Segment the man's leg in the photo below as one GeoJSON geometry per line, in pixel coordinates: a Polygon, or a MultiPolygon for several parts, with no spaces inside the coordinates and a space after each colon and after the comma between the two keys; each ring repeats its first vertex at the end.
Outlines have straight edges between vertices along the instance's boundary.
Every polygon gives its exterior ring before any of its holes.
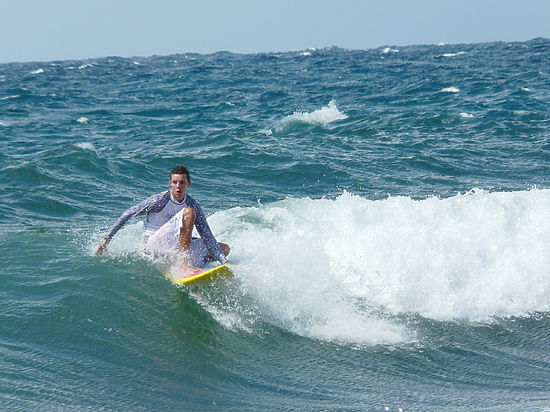
{"type": "Polygon", "coordinates": [[[192,256],[189,253],[191,252],[190,248],[192,239],[192,233],[196,218],[196,213],[194,209],[189,207],[187,207],[182,210],[182,222],[179,231],[178,248],[180,252],[180,265],[187,271],[200,273],[203,270],[199,267],[195,267],[192,256]]]}
{"type": "MultiPolygon", "coordinates": [[[[179,227],[178,248],[179,252],[187,252],[181,254],[182,261],[184,265],[195,269],[195,265],[201,265],[200,261],[204,263],[209,261],[214,260],[207,251],[205,246],[201,239],[192,239],[192,234],[196,219],[196,211],[192,208],[186,207],[181,212],[181,226],[179,227]],[[192,242],[198,242],[191,246],[192,242]]],[[[226,257],[230,252],[230,248],[227,244],[219,242],[218,243],[226,257]]]]}
{"type": "Polygon", "coordinates": [[[195,258],[197,248],[193,244],[192,233],[196,218],[196,213],[194,209],[190,208],[184,208],[175,215],[171,220],[167,222],[152,235],[148,239],[145,245],[146,249],[154,253],[167,254],[167,255],[175,252],[179,252],[176,259],[177,265],[186,271],[202,270],[195,266],[199,260],[195,258]]]}
{"type": "Polygon", "coordinates": [[[182,225],[180,229],[178,247],[180,251],[187,251],[190,247],[193,229],[195,223],[196,217],[196,213],[194,209],[189,207],[183,208],[183,214],[182,225]]]}

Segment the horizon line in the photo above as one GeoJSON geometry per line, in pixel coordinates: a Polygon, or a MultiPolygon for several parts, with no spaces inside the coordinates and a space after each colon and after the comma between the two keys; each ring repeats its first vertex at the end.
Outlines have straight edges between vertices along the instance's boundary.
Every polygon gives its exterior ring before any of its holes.
{"type": "Polygon", "coordinates": [[[539,36],[526,40],[511,40],[513,41],[501,40],[484,41],[469,43],[462,42],[454,43],[440,42],[436,43],[400,44],[384,44],[379,46],[366,48],[349,48],[336,45],[320,47],[312,47],[299,49],[277,50],[249,52],[237,52],[223,49],[211,52],[178,52],[165,54],[135,55],[129,55],[123,56],[110,54],[99,56],[76,58],[65,58],[46,60],[14,60],[2,62],[0,60],[0,65],[19,64],[29,64],[36,63],[45,64],[57,62],[79,61],[82,62],[86,61],[111,58],[130,59],[140,58],[141,59],[148,59],[154,57],[166,57],[184,55],[196,55],[207,56],[222,53],[227,53],[237,55],[254,55],[301,52],[334,49],[340,49],[348,51],[366,51],[396,47],[405,48],[435,46],[469,46],[482,44],[501,43],[526,43],[541,40],[550,41],[550,37],[539,36]]]}

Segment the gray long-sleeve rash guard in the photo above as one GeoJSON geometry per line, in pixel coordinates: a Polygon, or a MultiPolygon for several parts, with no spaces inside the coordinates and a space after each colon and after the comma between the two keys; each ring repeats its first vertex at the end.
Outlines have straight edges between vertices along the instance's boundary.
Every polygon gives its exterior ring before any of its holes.
{"type": "MultiPolygon", "coordinates": [[[[126,210],[115,223],[105,237],[106,239],[111,240],[114,235],[125,225],[131,217],[145,215],[151,213],[159,213],[167,204],[170,200],[170,191],[167,191],[151,196],[138,204],[126,210]]],[[[216,259],[223,264],[227,262],[226,258],[212,233],[205,216],[199,204],[190,196],[186,194],[186,201],[187,205],[195,210],[196,214],[195,226],[198,232],[205,244],[212,257],[216,259]]]]}

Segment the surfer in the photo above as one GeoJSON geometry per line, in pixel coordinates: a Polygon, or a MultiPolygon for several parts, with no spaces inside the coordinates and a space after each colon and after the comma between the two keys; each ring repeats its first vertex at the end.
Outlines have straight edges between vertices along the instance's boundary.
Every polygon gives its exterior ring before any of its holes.
{"type": "Polygon", "coordinates": [[[97,248],[96,255],[101,255],[104,251],[112,238],[127,222],[131,217],[145,215],[144,230],[144,238],[145,250],[155,255],[178,252],[182,252],[185,265],[195,269],[203,266],[209,261],[217,260],[222,264],[229,263],[226,257],[230,251],[230,247],[226,244],[217,242],[211,231],[201,207],[187,192],[191,182],[189,171],[185,166],[177,166],[171,171],[169,184],[171,189],[167,191],[151,196],[140,203],[126,210],[115,223],[97,248]],[[193,226],[197,228],[200,238],[192,237],[193,226]]]}

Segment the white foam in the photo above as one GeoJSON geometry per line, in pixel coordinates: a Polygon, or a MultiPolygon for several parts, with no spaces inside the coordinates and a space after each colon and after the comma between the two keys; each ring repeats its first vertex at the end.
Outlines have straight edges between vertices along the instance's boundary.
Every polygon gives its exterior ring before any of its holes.
{"type": "Polygon", "coordinates": [[[457,93],[461,90],[455,87],[448,87],[446,88],[441,89],[441,92],[453,93],[457,93]]]}
{"type": "MultiPolygon", "coordinates": [[[[130,255],[142,255],[143,245],[143,222],[139,221],[133,222],[126,224],[116,235],[108,245],[107,256],[114,257],[118,257],[130,255]]],[[[102,236],[105,236],[105,231],[101,230],[90,237],[87,247],[89,254],[92,255],[95,253],[97,247],[102,240],[102,236]]],[[[85,143],[77,143],[75,146],[83,145],[85,143]]],[[[89,147],[82,149],[86,150],[91,150],[89,147]]],[[[115,223],[114,222],[108,222],[109,225],[115,223]]]]}
{"type": "MultiPolygon", "coordinates": [[[[478,190],[444,199],[432,197],[417,201],[405,196],[373,201],[345,192],[336,199],[290,199],[264,206],[231,209],[218,212],[207,219],[218,240],[230,243],[236,282],[217,300],[201,293],[197,298],[225,327],[255,332],[267,323],[300,335],[327,341],[365,345],[410,343],[418,340],[416,327],[405,320],[412,315],[443,321],[491,322],[500,317],[527,316],[531,313],[550,310],[550,190],[534,190],[490,193],[478,190]]],[[[136,223],[122,229],[109,246],[109,253],[117,255],[140,252],[142,224],[136,223]]]]}
{"type": "Polygon", "coordinates": [[[467,52],[461,51],[460,52],[452,53],[445,53],[439,56],[440,57],[453,57],[465,54],[467,54],[467,52]]]}
{"type": "Polygon", "coordinates": [[[30,74],[40,74],[44,73],[44,70],[41,68],[30,72],[30,74]]]}
{"type": "Polygon", "coordinates": [[[89,119],[86,117],[79,117],[76,121],[79,123],[85,124],[89,122],[89,119]]]}
{"type": "Polygon", "coordinates": [[[77,143],[73,145],[83,150],[95,150],[95,146],[91,143],[85,142],[80,142],[82,143],[77,143]]]}
{"type": "Polygon", "coordinates": [[[550,190],[534,190],[530,191],[490,193],[479,190],[445,199],[435,197],[419,200],[403,197],[391,197],[385,200],[373,201],[345,193],[334,200],[290,199],[266,206],[233,209],[215,214],[211,219],[213,230],[230,241],[237,274],[247,295],[257,304],[266,320],[298,334],[326,340],[373,344],[410,342],[415,340],[415,331],[392,316],[413,314],[437,320],[489,321],[495,317],[524,316],[536,311],[548,311],[550,303],[550,190]]]}
{"type": "Polygon", "coordinates": [[[78,67],[79,70],[80,68],[80,70],[92,67],[94,66],[91,64],[85,64],[78,67]]]}
{"type": "MultiPolygon", "coordinates": [[[[234,266],[248,300],[254,302],[257,307],[253,312],[262,314],[263,320],[301,335],[329,341],[364,344],[397,344],[414,341],[414,334],[403,325],[378,315],[376,308],[360,307],[353,297],[343,293],[337,281],[337,273],[330,271],[332,262],[324,250],[328,246],[319,230],[318,223],[304,218],[311,211],[309,206],[324,208],[324,201],[301,200],[287,201],[265,207],[245,209],[235,209],[212,216],[212,228],[223,227],[227,233],[225,237],[231,240],[234,257],[238,263],[234,266]]],[[[317,219],[313,214],[310,218],[317,219]]]]}
{"type": "Polygon", "coordinates": [[[325,125],[331,122],[346,119],[348,116],[338,110],[336,102],[332,99],[327,106],[312,112],[296,112],[293,114],[284,118],[280,123],[281,127],[291,123],[304,123],[314,125],[325,125]]]}
{"type": "Polygon", "coordinates": [[[382,49],[381,53],[383,54],[394,53],[398,53],[399,51],[400,50],[389,48],[391,47],[387,47],[383,49],[382,49]]]}
{"type": "Polygon", "coordinates": [[[474,116],[475,115],[464,112],[459,113],[460,117],[465,118],[473,118],[474,116]]]}
{"type": "Polygon", "coordinates": [[[303,52],[299,54],[302,56],[310,56],[313,54],[310,52],[303,52]]]}
{"type": "Polygon", "coordinates": [[[0,98],[1,101],[10,99],[18,98],[21,96],[19,95],[9,95],[11,96],[7,96],[0,98]]]}
{"type": "Polygon", "coordinates": [[[524,91],[529,92],[532,90],[526,87],[522,87],[521,90],[524,91]]]}

